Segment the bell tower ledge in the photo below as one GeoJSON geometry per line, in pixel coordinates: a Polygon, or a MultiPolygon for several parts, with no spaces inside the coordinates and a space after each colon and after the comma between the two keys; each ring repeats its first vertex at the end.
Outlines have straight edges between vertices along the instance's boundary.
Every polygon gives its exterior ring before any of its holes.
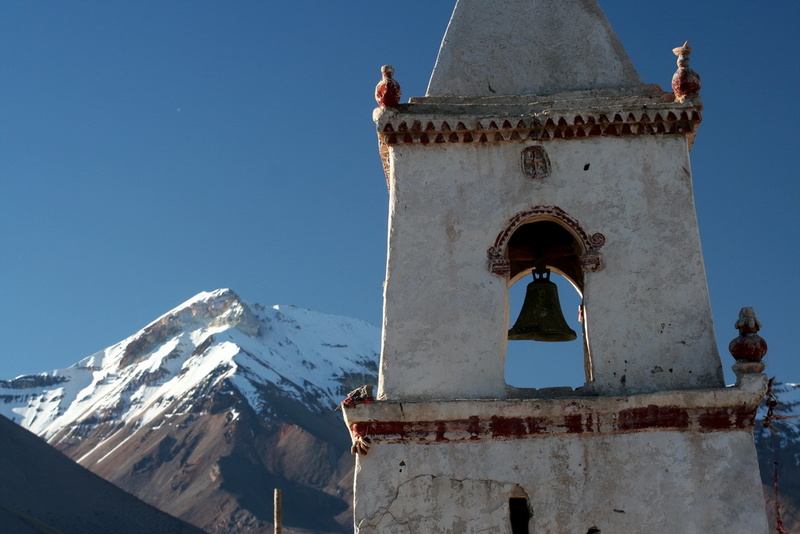
{"type": "Polygon", "coordinates": [[[599,89],[566,92],[558,94],[486,97],[412,97],[407,104],[399,104],[395,107],[378,107],[373,114],[385,168],[388,176],[388,146],[416,144],[479,143],[512,142],[595,137],[678,134],[686,136],[690,149],[693,143],[696,131],[702,119],[702,102],[698,94],[678,102],[674,93],[664,92],[658,85],[650,84],[633,88],[599,89]]]}
{"type": "Polygon", "coordinates": [[[692,431],[709,432],[739,430],[752,432],[757,408],[766,391],[768,377],[762,373],[742,373],[733,387],[668,391],[615,396],[567,396],[563,397],[495,400],[481,399],[432,400],[419,402],[379,401],[344,408],[345,421],[353,437],[367,437],[373,443],[416,443],[423,444],[491,441],[525,438],[550,437],[558,435],[585,435],[616,434],[646,431],[692,431]]]}

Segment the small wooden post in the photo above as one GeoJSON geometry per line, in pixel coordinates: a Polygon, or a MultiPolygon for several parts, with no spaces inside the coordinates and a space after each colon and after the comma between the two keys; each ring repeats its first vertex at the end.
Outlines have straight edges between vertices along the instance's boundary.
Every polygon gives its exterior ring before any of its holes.
{"type": "Polygon", "coordinates": [[[274,491],[274,534],[282,534],[282,501],[281,490],[276,488],[274,491]]]}

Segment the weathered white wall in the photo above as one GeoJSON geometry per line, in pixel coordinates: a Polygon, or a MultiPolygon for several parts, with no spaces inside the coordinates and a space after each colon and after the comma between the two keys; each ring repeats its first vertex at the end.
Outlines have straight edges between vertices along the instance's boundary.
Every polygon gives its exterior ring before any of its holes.
{"type": "Polygon", "coordinates": [[[558,206],[579,222],[589,235],[599,231],[607,238],[602,250],[605,269],[585,275],[586,322],[594,368],[593,391],[604,394],[722,386],[722,373],[715,342],[694,205],[686,139],[679,135],[607,137],[527,143],[404,145],[391,148],[389,253],[385,294],[383,343],[379,397],[391,399],[452,398],[499,398],[505,396],[504,365],[508,320],[506,280],[489,272],[486,252],[514,215],[536,206],[558,206]],[[521,174],[520,151],[538,143],[548,152],[553,174],[537,182],[521,174]]]}
{"type": "Polygon", "coordinates": [[[533,513],[529,531],[540,533],[585,533],[592,524],[609,533],[678,532],[682,534],[731,533],[759,534],[768,532],[751,431],[739,431],[705,433],[664,431],[609,435],[543,437],[521,440],[450,444],[383,444],[372,448],[368,456],[357,457],[356,474],[355,523],[358,534],[403,534],[427,532],[468,534],[481,532],[510,533],[508,499],[521,489],[527,494],[533,513]]]}

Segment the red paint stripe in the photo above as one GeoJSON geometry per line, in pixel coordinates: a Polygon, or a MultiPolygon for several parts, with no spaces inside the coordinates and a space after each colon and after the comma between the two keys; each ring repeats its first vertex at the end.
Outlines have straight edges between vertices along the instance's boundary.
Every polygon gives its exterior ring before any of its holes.
{"type": "Polygon", "coordinates": [[[714,409],[687,409],[680,406],[651,406],[621,410],[616,413],[606,414],[588,413],[570,414],[552,418],[531,416],[525,417],[494,416],[488,419],[481,419],[475,415],[467,419],[420,421],[378,421],[353,423],[352,428],[357,434],[368,437],[377,442],[409,442],[432,443],[514,439],[567,434],[607,434],[665,430],[698,431],[702,432],[747,429],[753,429],[755,409],[745,406],[714,409]]]}

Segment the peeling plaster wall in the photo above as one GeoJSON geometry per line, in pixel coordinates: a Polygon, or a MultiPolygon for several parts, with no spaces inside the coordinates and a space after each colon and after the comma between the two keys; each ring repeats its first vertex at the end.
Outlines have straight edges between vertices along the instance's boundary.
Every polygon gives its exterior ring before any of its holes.
{"type": "Polygon", "coordinates": [[[763,501],[752,435],[749,431],[702,433],[665,431],[597,436],[562,437],[452,444],[383,444],[372,448],[368,456],[358,456],[356,471],[355,523],[357,534],[403,534],[429,532],[463,534],[483,532],[510,533],[508,500],[521,489],[527,494],[533,514],[529,525],[532,533],[582,533],[595,524],[605,533],[678,532],[685,534],[720,532],[756,534],[768,532],[763,506],[752,506],[763,501]]]}
{"type": "Polygon", "coordinates": [[[403,145],[390,148],[390,225],[379,397],[395,400],[434,398],[501,398],[507,396],[504,375],[508,322],[507,280],[490,272],[486,252],[514,215],[537,206],[557,206],[579,222],[587,233],[601,232],[607,238],[601,251],[605,268],[585,275],[586,321],[595,379],[586,390],[606,394],[723,386],[722,371],[715,342],[691,184],[691,174],[686,139],[678,134],[511,143],[444,145],[403,145]],[[553,168],[550,177],[534,180],[522,174],[520,151],[535,144],[545,147],[553,168]]]}

